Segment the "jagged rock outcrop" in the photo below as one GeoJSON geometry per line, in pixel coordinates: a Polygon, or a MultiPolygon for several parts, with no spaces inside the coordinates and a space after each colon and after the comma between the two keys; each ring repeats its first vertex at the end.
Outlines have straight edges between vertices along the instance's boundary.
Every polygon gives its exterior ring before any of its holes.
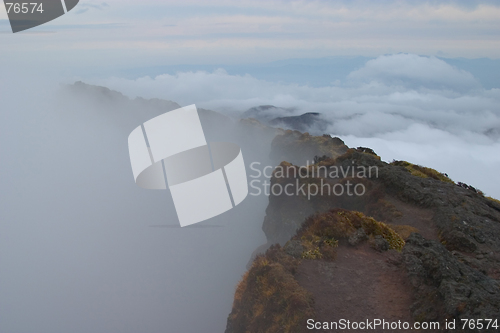
{"type": "MultiPolygon", "coordinates": [[[[411,234],[403,250],[404,264],[410,278],[416,300],[411,309],[414,318],[420,321],[432,321],[444,318],[450,320],[457,319],[459,326],[456,331],[461,333],[462,319],[496,319],[499,313],[500,305],[500,282],[460,261],[460,256],[455,256],[437,241],[424,239],[420,234],[411,234]]],[[[486,330],[470,329],[466,331],[484,332],[486,330]]]]}
{"type": "Polygon", "coordinates": [[[308,133],[302,133],[298,131],[286,130],[283,134],[275,137],[271,144],[271,157],[278,163],[285,161],[297,165],[313,164],[314,157],[317,156],[329,158],[335,158],[347,152],[348,148],[342,140],[336,137],[332,137],[329,135],[317,136],[313,136],[308,133]]]}

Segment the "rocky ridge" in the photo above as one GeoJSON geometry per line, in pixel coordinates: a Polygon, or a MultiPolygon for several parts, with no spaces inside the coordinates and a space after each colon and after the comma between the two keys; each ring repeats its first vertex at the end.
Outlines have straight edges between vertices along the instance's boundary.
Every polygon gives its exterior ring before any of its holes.
{"type": "MultiPolygon", "coordinates": [[[[294,320],[295,326],[284,321],[278,330],[272,318],[284,318],[281,311],[286,308],[290,316],[306,313],[313,319],[330,321],[342,314],[360,319],[381,316],[396,319],[408,318],[410,322],[439,322],[442,326],[446,321],[466,319],[496,319],[500,311],[500,204],[469,185],[453,182],[445,174],[403,161],[384,162],[369,148],[350,149],[339,139],[328,136],[316,137],[294,131],[287,131],[273,140],[271,154],[275,159],[285,161],[279,167],[296,171],[284,176],[275,170],[270,185],[320,186],[328,183],[330,187],[362,184],[366,192],[359,196],[322,194],[313,196],[301,194],[291,196],[271,193],[263,226],[268,242],[259,252],[275,243],[269,251],[257,256],[238,288],[242,291],[229,316],[227,333],[244,332],[262,316],[267,318],[253,331],[266,332],[307,332],[305,318],[294,320]],[[248,287],[248,277],[253,276],[258,281],[269,278],[266,272],[260,270],[263,261],[273,262],[277,265],[293,257],[295,268],[288,273],[297,281],[300,292],[304,297],[296,304],[276,290],[260,286],[248,287]],[[370,177],[361,177],[349,172],[340,178],[332,171],[353,168],[358,170],[376,168],[377,174],[370,177]],[[357,290],[363,290],[365,297],[345,296],[342,291],[358,281],[363,282],[357,290]],[[372,219],[380,228],[391,232],[374,232],[365,224],[352,221],[362,218],[372,219]],[[276,306],[264,312],[255,311],[273,297],[276,306]],[[375,259],[382,264],[373,267],[368,279],[362,272],[375,259]],[[396,238],[402,239],[402,246],[398,248],[388,245],[396,238]],[[336,217],[341,212],[349,217],[347,222],[343,222],[336,217]],[[351,303],[356,300],[351,308],[341,301],[343,296],[351,303]],[[249,293],[253,295],[250,304],[244,295],[249,293]],[[323,295],[331,295],[334,299],[326,302],[323,295]],[[361,306],[368,298],[371,307],[361,306]],[[304,166],[304,161],[313,161],[313,165],[304,166]],[[365,313],[356,313],[361,308],[365,308],[365,313]],[[391,285],[386,283],[398,275],[391,285]],[[344,288],[338,288],[338,283],[344,283],[344,288]],[[393,295],[388,301],[385,295],[393,295]]],[[[482,329],[468,327],[464,330],[453,330],[472,332],[495,332],[496,328],[482,329]]]]}

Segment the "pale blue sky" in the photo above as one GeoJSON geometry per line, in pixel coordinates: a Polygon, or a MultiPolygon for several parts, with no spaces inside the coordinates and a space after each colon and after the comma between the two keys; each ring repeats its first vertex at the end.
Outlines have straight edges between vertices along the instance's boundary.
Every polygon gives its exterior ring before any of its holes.
{"type": "Polygon", "coordinates": [[[56,65],[60,68],[124,68],[179,64],[224,64],[259,63],[292,58],[313,58],[344,55],[358,55],[374,57],[383,54],[403,52],[448,57],[487,58],[500,58],[500,9],[498,2],[450,1],[258,1],[197,0],[183,1],[124,0],[89,1],[82,0],[72,12],[49,23],[22,33],[11,34],[4,7],[0,5],[0,60],[33,62],[35,58],[47,68],[56,65]]]}

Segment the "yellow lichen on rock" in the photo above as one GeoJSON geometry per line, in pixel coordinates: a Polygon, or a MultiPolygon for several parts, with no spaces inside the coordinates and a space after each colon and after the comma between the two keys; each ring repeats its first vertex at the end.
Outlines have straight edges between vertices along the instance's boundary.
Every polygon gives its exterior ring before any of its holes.
{"type": "Polygon", "coordinates": [[[412,175],[417,176],[423,178],[431,178],[445,182],[455,184],[455,182],[449,178],[445,173],[441,173],[434,169],[410,163],[406,161],[394,161],[390,164],[392,165],[405,167],[412,175]]]}

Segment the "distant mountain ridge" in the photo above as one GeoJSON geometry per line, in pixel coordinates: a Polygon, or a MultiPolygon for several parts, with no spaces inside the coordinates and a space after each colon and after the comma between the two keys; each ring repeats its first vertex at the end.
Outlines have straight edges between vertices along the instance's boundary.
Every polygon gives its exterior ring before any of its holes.
{"type": "Polygon", "coordinates": [[[269,126],[301,131],[303,132],[310,131],[317,133],[325,131],[330,122],[324,119],[320,113],[316,112],[309,112],[295,116],[296,109],[292,108],[284,108],[271,105],[260,105],[262,106],[253,107],[246,111],[241,116],[241,118],[253,118],[269,126]]]}

